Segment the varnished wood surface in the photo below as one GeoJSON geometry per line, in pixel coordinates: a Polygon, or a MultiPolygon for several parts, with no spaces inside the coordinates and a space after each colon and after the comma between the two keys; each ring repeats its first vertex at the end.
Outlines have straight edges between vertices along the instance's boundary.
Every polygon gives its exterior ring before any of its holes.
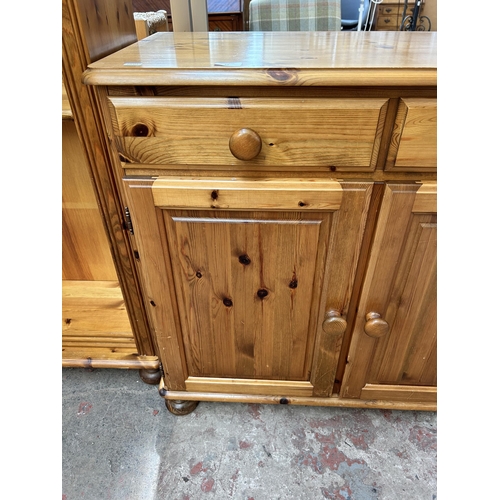
{"type": "MultiPolygon", "coordinates": [[[[109,0],[105,1],[87,0],[66,0],[74,6],[74,26],[80,29],[84,42],[80,48],[85,51],[88,61],[95,61],[113,52],[129,45],[137,40],[131,0],[109,0]]],[[[65,27],[63,23],[63,35],[65,27]]]]}
{"type": "Polygon", "coordinates": [[[159,366],[157,356],[139,356],[130,324],[119,283],[115,281],[87,281],[63,280],[62,286],[62,367],[126,368],[137,369],[155,369],[159,366]]]}
{"type": "Polygon", "coordinates": [[[118,280],[108,241],[89,174],[84,150],[78,136],[73,120],[62,120],[62,274],[63,280],[118,280]]]}
{"type": "Polygon", "coordinates": [[[81,81],[82,72],[90,62],[108,53],[119,49],[136,40],[135,27],[130,0],[107,0],[105,7],[102,2],[92,2],[88,0],[62,0],[62,59],[63,79],[76,127],[83,146],[90,175],[95,191],[105,230],[109,239],[116,270],[131,321],[130,322],[138,351],[142,355],[155,355],[154,341],[151,336],[134,262],[134,254],[122,226],[123,212],[122,202],[117,191],[117,180],[113,177],[109,151],[109,139],[105,130],[104,121],[96,95],[96,90],[83,85],[81,81]]]}
{"type": "Polygon", "coordinates": [[[339,171],[360,170],[373,171],[377,163],[380,144],[388,102],[387,98],[352,98],[334,99],[310,98],[306,99],[290,98],[244,98],[146,97],[132,98],[110,97],[110,101],[115,135],[119,151],[129,168],[134,163],[158,165],[167,164],[178,164],[229,165],[244,169],[248,165],[255,167],[323,166],[332,167],[339,171]],[[235,132],[249,127],[261,141],[261,147],[250,161],[237,158],[231,150],[231,140],[235,132]]]}
{"type": "Polygon", "coordinates": [[[342,197],[342,188],[338,181],[330,180],[285,179],[240,180],[233,178],[201,178],[187,179],[181,178],[159,177],[154,182],[152,187],[155,206],[165,208],[209,209],[226,210],[293,210],[313,211],[336,210],[341,207],[342,197]]]}
{"type": "MultiPolygon", "coordinates": [[[[340,398],[336,396],[328,397],[291,396],[275,395],[253,394],[222,393],[210,392],[187,392],[166,390],[165,383],[161,379],[159,391],[162,396],[165,400],[204,401],[213,401],[229,403],[235,403],[280,404],[286,404],[310,406],[319,406],[349,408],[372,408],[398,410],[402,410],[437,411],[437,403],[434,401],[417,401],[413,400],[403,401],[396,399],[391,400],[387,399],[366,399],[366,400],[347,398],[340,398]]],[[[431,389],[430,393],[435,392],[431,389]]]]}
{"type": "MultiPolygon", "coordinates": [[[[138,251],[137,264],[167,386],[159,391],[167,400],[211,400],[413,409],[435,409],[435,235],[435,186],[417,181],[435,178],[435,135],[436,33],[320,33],[280,33],[160,33],[90,65],[83,82],[98,85],[107,130],[114,132],[112,144],[115,176],[134,170],[145,176],[141,179],[124,178],[135,231],[132,241],[138,251]],[[293,209],[284,186],[301,175],[327,181],[329,165],[313,165],[315,153],[306,149],[322,126],[308,128],[305,116],[281,121],[277,129],[304,122],[293,134],[300,149],[292,162],[283,157],[259,166],[259,156],[275,141],[262,132],[262,148],[253,159],[223,161],[233,129],[223,134],[224,152],[217,146],[218,136],[197,143],[197,139],[222,128],[228,119],[218,112],[234,112],[242,100],[281,101],[272,112],[264,105],[261,129],[272,128],[292,101],[316,102],[309,115],[321,115],[321,100],[380,100],[377,125],[353,127],[361,138],[370,136],[370,160],[353,159],[353,173],[330,170],[330,180],[342,185],[340,208],[312,211],[293,209]],[[277,301],[281,273],[298,255],[312,292],[292,308],[277,301]],[[366,312],[379,312],[390,327],[385,336],[376,339],[366,336],[364,329],[366,312]],[[216,182],[229,175],[241,184],[242,197],[226,198],[224,187],[216,182]],[[346,321],[338,336],[322,325],[333,309],[346,321]],[[250,188],[268,178],[275,182],[275,190],[250,188]],[[304,223],[314,217],[322,223],[319,236],[304,223]],[[271,248],[285,260],[271,266],[267,260],[271,248]],[[200,100],[221,104],[198,113],[200,100]],[[293,235],[287,224],[291,216],[299,229],[293,235]],[[399,184],[372,184],[395,178],[406,181],[399,184]],[[163,104],[178,99],[182,112],[163,104]],[[282,204],[270,210],[266,197],[282,204]],[[274,317],[264,308],[273,300],[274,317]],[[109,101],[116,106],[111,115],[107,114],[109,101]],[[236,162],[246,166],[234,173],[236,162]]],[[[350,108],[346,119],[333,124],[348,132],[354,111],[350,108]]],[[[329,108],[322,121],[338,114],[339,110],[329,108]]],[[[355,148],[356,140],[339,155],[345,157],[355,148]]],[[[286,134],[278,129],[277,138],[282,142],[286,134]]],[[[235,130],[253,126],[239,122],[235,130]]],[[[293,140],[285,148],[293,150],[293,140]]]]}
{"type": "Polygon", "coordinates": [[[437,85],[437,38],[434,32],[245,32],[238,33],[156,33],[146,40],[141,41],[90,65],[83,81],[88,84],[115,85],[119,84],[140,85],[214,85],[221,84],[234,86],[239,85],[300,86],[343,85],[437,85]]]}
{"type": "Polygon", "coordinates": [[[263,380],[249,379],[217,378],[189,377],[186,381],[186,389],[191,392],[239,393],[243,394],[287,396],[313,396],[313,387],[311,383],[306,381],[286,380],[263,380]]]}
{"type": "Polygon", "coordinates": [[[296,381],[307,380],[311,371],[312,349],[315,342],[319,300],[326,258],[325,249],[332,221],[332,214],[267,212],[182,212],[176,210],[165,214],[167,234],[170,243],[175,285],[190,376],[270,379],[296,381]]]}
{"type": "Polygon", "coordinates": [[[362,294],[360,300],[346,371],[341,390],[342,397],[358,397],[377,398],[381,394],[390,395],[389,391],[383,392],[381,385],[394,386],[392,390],[393,398],[408,399],[428,398],[433,391],[437,383],[437,291],[436,282],[437,238],[437,217],[434,212],[436,192],[434,183],[428,186],[392,184],[386,187],[362,294]],[[365,333],[366,314],[370,312],[376,312],[389,326],[389,333],[379,338],[372,338],[365,333]],[[418,386],[423,389],[419,392],[413,391],[406,386],[418,386]]]}
{"type": "Polygon", "coordinates": [[[417,401],[433,403],[437,404],[437,387],[404,385],[406,386],[383,384],[366,384],[361,391],[361,399],[378,400],[403,401],[408,403],[412,401],[417,401]]]}
{"type": "Polygon", "coordinates": [[[437,99],[421,98],[405,98],[400,101],[395,123],[386,169],[388,171],[436,171],[437,165],[437,99]]]}
{"type": "MultiPolygon", "coordinates": [[[[140,259],[153,321],[158,338],[162,363],[167,368],[169,388],[207,388],[214,378],[227,377],[234,378],[287,380],[291,382],[309,381],[314,396],[330,396],[344,335],[332,335],[321,326],[332,307],[342,315],[348,314],[355,271],[358,261],[371,190],[371,183],[340,183],[330,180],[285,180],[177,179],[168,177],[155,180],[127,179],[140,259]],[[224,211],[225,184],[233,185],[241,200],[229,206],[234,211],[224,211]],[[298,206],[296,195],[306,196],[308,184],[314,188],[305,198],[304,207],[298,206]],[[330,202],[314,203],[317,196],[331,198],[330,202]],[[289,207],[287,212],[269,210],[274,202],[281,211],[289,207]],[[187,205],[190,210],[167,209],[187,205]],[[178,191],[171,200],[169,191],[178,191]],[[184,357],[178,354],[182,344],[184,357]],[[195,386],[189,377],[197,377],[195,386]],[[214,211],[211,205],[218,204],[219,208],[214,211]]],[[[233,392],[230,384],[224,386],[226,391],[233,392]]]]}

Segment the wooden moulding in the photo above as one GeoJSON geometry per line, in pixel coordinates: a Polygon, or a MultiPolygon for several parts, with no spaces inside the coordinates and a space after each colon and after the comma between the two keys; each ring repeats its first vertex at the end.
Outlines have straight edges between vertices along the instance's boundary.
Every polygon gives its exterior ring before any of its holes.
{"type": "Polygon", "coordinates": [[[289,75],[286,82],[270,75],[269,71],[241,70],[232,70],[220,71],[216,69],[194,70],[179,70],[175,72],[169,72],[164,69],[153,69],[148,72],[147,79],[138,78],[135,70],[108,70],[104,73],[91,68],[84,73],[83,83],[87,85],[108,85],[111,81],[113,85],[137,85],[170,86],[195,85],[236,86],[244,85],[265,86],[360,86],[364,87],[389,85],[410,87],[419,85],[436,86],[436,75],[435,70],[426,69],[414,70],[410,75],[408,71],[399,69],[387,70],[379,70],[373,74],[364,70],[347,70],[341,69],[334,73],[330,70],[304,70],[299,73],[290,67],[286,69],[289,75]]]}
{"type": "Polygon", "coordinates": [[[190,377],[186,381],[186,387],[189,392],[210,392],[218,389],[223,392],[239,392],[256,395],[262,394],[279,396],[284,393],[299,397],[306,396],[311,396],[313,392],[313,387],[311,383],[307,381],[268,380],[220,378],[190,377]]]}
{"type": "Polygon", "coordinates": [[[285,32],[262,33],[254,32],[226,33],[178,33],[157,33],[148,38],[147,44],[140,42],[129,47],[125,50],[90,65],[83,78],[84,84],[99,85],[214,85],[237,86],[244,85],[267,86],[407,86],[435,86],[437,82],[435,48],[437,38],[434,33],[333,32],[295,33],[291,44],[290,34],[285,32]],[[313,46],[323,48],[314,58],[308,58],[304,64],[304,52],[310,51],[313,46]],[[234,61],[234,54],[245,54],[244,60],[234,61]]]}
{"type": "Polygon", "coordinates": [[[276,179],[254,180],[250,181],[226,178],[204,179],[197,179],[195,186],[192,179],[180,179],[160,177],[154,181],[152,189],[155,207],[183,208],[241,210],[336,210],[340,208],[342,200],[342,188],[339,182],[331,180],[276,179]]]}
{"type": "Polygon", "coordinates": [[[340,398],[336,396],[330,397],[291,397],[279,395],[237,394],[198,392],[168,391],[165,389],[163,379],[161,379],[159,387],[159,393],[165,400],[188,401],[224,402],[243,403],[272,404],[289,404],[307,406],[344,407],[345,408],[370,408],[394,410],[404,410],[437,411],[437,403],[434,401],[414,401],[410,399],[406,401],[401,400],[397,401],[389,401],[374,399],[358,399],[340,398]]]}
{"type": "Polygon", "coordinates": [[[110,359],[109,355],[102,359],[89,357],[87,358],[67,358],[62,360],[62,367],[67,368],[107,368],[126,369],[149,370],[159,370],[159,360],[154,356],[150,357],[146,356],[130,355],[126,357],[122,356],[118,359],[110,359]]]}

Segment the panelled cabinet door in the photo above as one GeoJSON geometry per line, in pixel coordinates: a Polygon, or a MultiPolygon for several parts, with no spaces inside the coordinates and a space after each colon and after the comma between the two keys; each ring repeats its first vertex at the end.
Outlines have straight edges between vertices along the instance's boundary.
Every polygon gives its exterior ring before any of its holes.
{"type": "Polygon", "coordinates": [[[166,389],[206,392],[255,394],[285,396],[330,396],[346,325],[346,320],[372,186],[368,183],[341,183],[331,180],[255,179],[239,180],[224,178],[198,179],[161,177],[154,180],[130,179],[126,181],[140,264],[164,372],[166,389]]]}
{"type": "Polygon", "coordinates": [[[437,368],[437,323],[436,272],[437,248],[436,183],[431,183],[417,184],[389,184],[386,189],[380,212],[373,246],[358,309],[341,395],[350,398],[432,402],[436,400],[437,368]]]}

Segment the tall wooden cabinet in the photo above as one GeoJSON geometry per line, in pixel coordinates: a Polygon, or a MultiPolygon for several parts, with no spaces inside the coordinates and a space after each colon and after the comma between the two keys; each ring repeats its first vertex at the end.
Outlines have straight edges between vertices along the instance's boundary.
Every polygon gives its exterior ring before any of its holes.
{"type": "Polygon", "coordinates": [[[103,133],[99,107],[93,89],[84,86],[81,80],[82,74],[89,63],[137,41],[130,0],[102,3],[89,0],[62,0],[63,142],[62,161],[63,165],[63,276],[62,311],[63,329],[62,350],[63,366],[107,367],[139,369],[143,380],[149,383],[159,383],[159,362],[144,306],[138,278],[134,265],[134,254],[127,237],[120,190],[112,173],[107,139],[103,133]]]}
{"type": "Polygon", "coordinates": [[[187,414],[202,400],[414,409],[436,409],[436,33],[416,32],[375,33],[246,33],[160,33],[90,64],[82,79],[98,96],[101,122],[109,141],[110,163],[129,220],[127,227],[142,297],[162,370],[160,393],[172,413],[187,414]]]}

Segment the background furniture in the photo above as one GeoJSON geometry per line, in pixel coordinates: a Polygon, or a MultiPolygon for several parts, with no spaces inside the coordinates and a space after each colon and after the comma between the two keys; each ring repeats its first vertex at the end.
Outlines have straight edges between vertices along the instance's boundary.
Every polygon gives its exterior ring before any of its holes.
{"type": "Polygon", "coordinates": [[[62,244],[62,344],[63,366],[84,366],[90,363],[118,367],[133,364],[137,350],[111,254],[86,163],[85,152],[79,139],[65,90],[63,84],[62,141],[62,227],[63,233],[62,244]]]}
{"type": "Polygon", "coordinates": [[[412,409],[436,409],[436,223],[436,38],[434,33],[339,33],[248,32],[244,33],[156,33],[147,44],[133,45],[90,65],[83,81],[99,95],[98,121],[109,134],[110,169],[130,215],[131,226],[126,234],[132,249],[163,373],[160,391],[170,411],[185,415],[201,400],[412,409]],[[131,68],[123,73],[124,60],[131,68]]]}
{"type": "MultiPolygon", "coordinates": [[[[209,31],[240,31],[244,30],[244,2],[249,0],[207,0],[209,31]]],[[[169,27],[167,31],[172,31],[170,0],[132,0],[133,9],[138,12],[164,10],[166,9],[169,27]]]]}
{"type": "MultiPolygon", "coordinates": [[[[378,31],[399,31],[403,20],[403,15],[405,0],[384,0],[382,4],[377,7],[376,25],[375,29],[378,31]]],[[[414,14],[415,0],[409,0],[406,11],[406,16],[414,14]]],[[[420,9],[420,15],[424,15],[425,5],[425,0],[423,0],[420,9]]]]}
{"type": "Polygon", "coordinates": [[[341,11],[340,0],[319,1],[315,0],[251,0],[249,6],[249,30],[254,31],[339,31],[341,28],[341,11]]]}
{"type": "Polygon", "coordinates": [[[63,292],[62,329],[63,366],[130,368],[139,369],[143,380],[153,384],[159,381],[159,363],[154,344],[134,262],[135,257],[127,236],[126,215],[123,211],[120,189],[110,169],[109,149],[107,135],[102,127],[101,112],[94,89],[84,86],[81,81],[82,74],[88,64],[138,40],[130,2],[100,2],[98,10],[93,0],[62,0],[63,134],[63,292]]]}
{"type": "Polygon", "coordinates": [[[134,19],[138,41],[159,31],[169,31],[168,27],[167,14],[165,10],[160,10],[155,12],[134,12],[134,19]]]}

